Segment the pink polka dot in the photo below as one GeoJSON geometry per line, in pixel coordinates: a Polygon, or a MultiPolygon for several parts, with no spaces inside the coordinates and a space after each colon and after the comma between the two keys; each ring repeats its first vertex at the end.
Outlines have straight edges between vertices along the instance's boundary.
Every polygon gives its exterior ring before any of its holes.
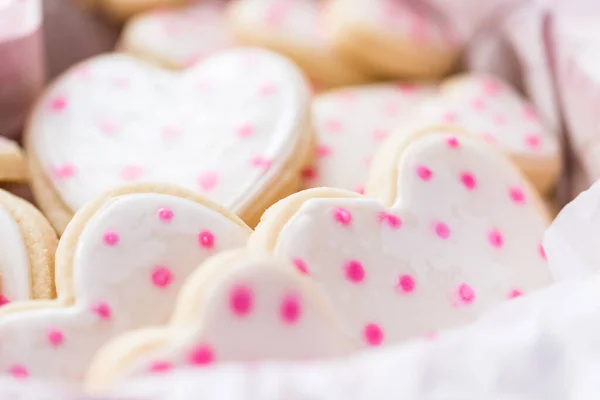
{"type": "Polygon", "coordinates": [[[532,150],[538,150],[541,145],[541,138],[539,135],[535,134],[527,134],[525,138],[525,145],[532,150]]]}
{"type": "Polygon", "coordinates": [[[447,112],[442,115],[442,121],[445,123],[456,123],[458,119],[458,115],[456,113],[452,112],[447,112]]]}
{"type": "Polygon", "coordinates": [[[173,218],[174,214],[172,210],[168,208],[160,208],[157,213],[160,220],[166,222],[170,222],[173,218]]]}
{"type": "Polygon", "coordinates": [[[53,174],[56,178],[61,179],[65,179],[70,178],[74,176],[76,172],[76,168],[73,164],[67,163],[63,164],[63,165],[53,168],[53,174]]]}
{"type": "Polygon", "coordinates": [[[503,236],[498,230],[494,229],[488,233],[488,240],[491,246],[496,248],[500,248],[503,247],[503,236]]]}
{"type": "Polygon", "coordinates": [[[475,291],[468,284],[464,283],[463,283],[461,284],[460,284],[457,290],[458,297],[461,302],[465,304],[471,304],[475,299],[475,291]]]}
{"type": "Polygon", "coordinates": [[[524,204],[525,202],[525,196],[524,192],[521,188],[517,187],[513,187],[509,188],[509,195],[512,201],[513,202],[517,204],[524,204]]]}
{"type": "Polygon", "coordinates": [[[219,180],[219,176],[218,172],[214,171],[205,171],[200,175],[198,179],[198,183],[201,189],[205,192],[209,192],[213,190],[217,185],[219,180]]]}
{"type": "Polygon", "coordinates": [[[333,210],[332,212],[334,220],[344,226],[348,226],[351,223],[352,219],[352,215],[349,210],[339,207],[334,209],[333,210]]]}
{"type": "Polygon", "coordinates": [[[150,365],[149,370],[152,373],[163,373],[172,370],[173,366],[171,363],[164,361],[156,361],[150,365]]]}
{"type": "Polygon", "coordinates": [[[492,79],[488,79],[483,82],[482,87],[483,85],[483,90],[486,95],[493,96],[497,95],[500,91],[501,89],[501,85],[496,81],[492,79]]]}
{"type": "Polygon", "coordinates": [[[503,115],[497,115],[493,117],[493,122],[494,120],[495,124],[501,126],[506,124],[506,120],[507,120],[505,116],[503,115]]]}
{"type": "Polygon", "coordinates": [[[118,130],[118,125],[113,122],[109,121],[101,121],[98,125],[99,130],[105,135],[111,136],[115,134],[118,130]]]}
{"type": "Polygon", "coordinates": [[[277,85],[273,83],[269,82],[270,83],[266,83],[261,86],[260,91],[261,95],[266,96],[268,96],[274,94],[277,90],[277,85]]]}
{"type": "Polygon", "coordinates": [[[271,160],[259,155],[256,156],[251,159],[251,165],[254,167],[264,170],[268,170],[270,168],[271,164],[271,160]]]}
{"type": "Polygon", "coordinates": [[[451,148],[458,148],[459,146],[459,142],[457,138],[455,137],[448,137],[446,141],[448,146],[451,148]]]}
{"type": "Polygon", "coordinates": [[[368,345],[373,347],[381,345],[384,339],[383,331],[379,325],[372,323],[365,325],[363,332],[363,335],[365,340],[368,345]]]}
{"type": "Polygon", "coordinates": [[[317,155],[320,157],[326,157],[330,155],[331,155],[332,151],[331,147],[324,145],[319,145],[317,148],[317,155]]]}
{"type": "Polygon", "coordinates": [[[425,339],[431,341],[437,340],[438,336],[437,332],[433,331],[434,332],[430,332],[426,334],[425,335],[425,339]]]}
{"type": "Polygon", "coordinates": [[[201,247],[208,249],[210,249],[214,248],[215,239],[214,234],[209,231],[203,231],[199,233],[198,237],[198,241],[201,247]]]}
{"type": "Polygon", "coordinates": [[[318,175],[316,169],[313,167],[307,167],[301,170],[301,177],[305,180],[312,180],[316,179],[317,175],[318,175]]]}
{"type": "Polygon", "coordinates": [[[187,57],[183,62],[185,68],[191,68],[205,59],[205,54],[198,52],[199,53],[192,54],[187,57]]]}
{"type": "Polygon", "coordinates": [[[10,303],[10,300],[6,297],[4,295],[0,295],[0,307],[6,305],[10,303]]]}
{"type": "Polygon", "coordinates": [[[485,109],[486,103],[485,105],[485,100],[481,98],[477,98],[473,100],[472,99],[471,104],[472,108],[478,111],[483,111],[481,110],[485,109]]]}
{"type": "Polygon", "coordinates": [[[284,23],[287,7],[281,4],[273,4],[266,12],[265,17],[265,21],[268,25],[273,26],[278,26],[284,23]]]}
{"type": "Polygon", "coordinates": [[[249,124],[244,124],[240,126],[239,126],[236,131],[237,136],[241,138],[247,138],[251,136],[255,133],[255,128],[253,125],[249,124]]]}
{"type": "Polygon", "coordinates": [[[531,106],[530,105],[526,105],[523,109],[523,115],[526,120],[533,121],[537,121],[538,119],[538,114],[536,110],[531,106]]]}
{"type": "Polygon", "coordinates": [[[28,369],[21,365],[15,365],[11,367],[10,367],[8,371],[8,372],[13,378],[20,379],[25,379],[29,377],[29,373],[28,369]]]}
{"type": "Polygon", "coordinates": [[[433,174],[431,170],[427,167],[422,165],[420,165],[416,167],[416,172],[419,177],[424,181],[428,181],[432,178],[433,174]]]}
{"type": "Polygon", "coordinates": [[[468,190],[472,190],[476,188],[477,185],[476,180],[473,174],[469,172],[465,172],[460,175],[460,179],[462,183],[468,190]]]}
{"type": "Polygon", "coordinates": [[[399,290],[405,293],[410,293],[414,291],[415,286],[415,282],[414,278],[410,275],[406,274],[399,276],[397,287],[399,290]]]}
{"type": "Polygon", "coordinates": [[[380,212],[378,216],[379,221],[384,223],[391,228],[396,229],[400,228],[402,225],[402,220],[397,216],[393,214],[384,212],[380,212]]]}
{"type": "Polygon", "coordinates": [[[132,165],[128,165],[123,168],[121,172],[121,178],[126,181],[134,181],[140,179],[142,175],[143,171],[143,170],[140,166],[132,165]]]}
{"type": "Polygon", "coordinates": [[[240,317],[244,317],[250,314],[252,310],[253,306],[253,293],[251,289],[246,286],[238,285],[234,286],[230,292],[229,298],[229,302],[231,310],[236,316],[240,317]]]}
{"type": "Polygon", "coordinates": [[[66,109],[68,105],[68,101],[67,101],[66,97],[59,96],[54,98],[50,100],[49,107],[52,112],[56,112],[57,113],[62,111],[66,109]]]}
{"type": "Polygon", "coordinates": [[[338,132],[342,130],[342,124],[339,120],[335,119],[331,119],[326,121],[325,122],[325,129],[330,132],[338,132]]]}
{"type": "Polygon", "coordinates": [[[493,144],[497,143],[497,139],[490,133],[489,132],[485,132],[481,134],[481,135],[484,141],[485,141],[488,143],[493,144]]]}
{"type": "Polygon", "coordinates": [[[298,295],[292,294],[288,295],[282,300],[280,308],[280,314],[282,321],[286,324],[292,324],[296,323],[299,319],[302,313],[302,309],[298,295]]]}
{"type": "Polygon", "coordinates": [[[434,229],[435,233],[439,238],[444,239],[448,239],[450,235],[450,229],[447,224],[446,224],[442,222],[436,222],[438,223],[434,223],[434,229]]]}
{"type": "Polygon", "coordinates": [[[113,247],[119,244],[120,238],[118,234],[114,232],[105,232],[103,236],[103,241],[106,246],[113,247]]]}
{"type": "Polygon", "coordinates": [[[91,311],[96,314],[99,318],[103,320],[107,320],[111,318],[112,312],[110,307],[106,303],[102,302],[100,302],[90,308],[91,311]]]}
{"type": "Polygon", "coordinates": [[[355,189],[355,193],[356,192],[360,194],[363,194],[364,196],[365,191],[364,187],[359,187],[355,189]]]}
{"type": "Polygon", "coordinates": [[[384,129],[376,129],[373,133],[373,139],[380,142],[385,140],[389,135],[389,131],[388,131],[384,129]]]}
{"type": "Polygon", "coordinates": [[[296,268],[300,273],[305,274],[309,274],[308,268],[306,262],[303,260],[299,258],[296,258],[292,260],[296,268]]]}
{"type": "Polygon", "coordinates": [[[347,262],[344,267],[346,278],[350,281],[354,283],[360,283],[364,280],[365,276],[365,272],[363,267],[360,262],[355,260],[350,260],[352,261],[347,262]]]}
{"type": "Polygon", "coordinates": [[[513,299],[519,297],[523,295],[522,291],[521,291],[517,289],[513,289],[509,294],[508,297],[509,299],[513,299]]]}
{"type": "Polygon", "coordinates": [[[48,331],[47,338],[51,346],[55,347],[59,347],[64,341],[64,335],[60,330],[52,329],[48,331]]]}
{"type": "Polygon", "coordinates": [[[156,266],[152,272],[151,277],[152,282],[156,287],[161,288],[166,288],[172,283],[173,279],[173,274],[170,269],[165,266],[156,266]]]}
{"type": "Polygon", "coordinates": [[[546,255],[545,250],[542,244],[539,244],[538,248],[538,252],[541,258],[545,261],[547,260],[547,256],[546,255]]]}
{"type": "Polygon", "coordinates": [[[208,365],[214,362],[214,355],[213,351],[211,347],[207,345],[200,345],[195,348],[189,353],[188,358],[188,363],[195,366],[203,366],[208,365]]]}
{"type": "Polygon", "coordinates": [[[399,91],[405,94],[412,94],[416,93],[417,89],[417,87],[415,84],[406,82],[400,82],[395,84],[394,83],[394,88],[399,91]]]}

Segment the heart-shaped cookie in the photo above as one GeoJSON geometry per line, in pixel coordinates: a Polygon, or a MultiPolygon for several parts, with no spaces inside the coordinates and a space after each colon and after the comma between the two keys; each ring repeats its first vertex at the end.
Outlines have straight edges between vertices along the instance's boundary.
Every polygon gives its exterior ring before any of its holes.
{"type": "Polygon", "coordinates": [[[3,249],[0,253],[0,308],[12,302],[33,299],[52,299],[55,295],[53,274],[54,270],[54,255],[58,242],[57,236],[50,224],[42,214],[30,204],[22,199],[0,189],[0,233],[3,249]]]}
{"type": "Polygon", "coordinates": [[[427,79],[438,78],[450,72],[457,60],[460,48],[453,34],[442,20],[433,18],[437,15],[427,13],[417,2],[390,0],[331,0],[327,21],[329,42],[335,52],[348,61],[360,66],[364,70],[376,75],[392,78],[406,78],[427,79]]]}
{"type": "Polygon", "coordinates": [[[228,12],[231,27],[238,41],[244,44],[262,46],[276,51],[289,57],[297,63],[313,81],[316,89],[365,83],[373,79],[363,72],[352,63],[342,59],[334,53],[328,43],[326,28],[323,24],[324,18],[328,11],[326,7],[327,2],[319,0],[236,0],[231,2],[228,12]]]}
{"type": "Polygon", "coordinates": [[[492,76],[472,74],[451,79],[441,86],[439,97],[423,103],[415,117],[429,123],[441,123],[457,126],[496,145],[513,159],[538,190],[543,193],[554,187],[561,169],[561,155],[557,133],[547,127],[538,115],[534,107],[507,84],[492,76]]]}
{"type": "Polygon", "coordinates": [[[96,350],[112,337],[124,331],[150,325],[166,323],[173,310],[177,292],[187,277],[203,260],[219,251],[243,246],[250,232],[249,228],[234,215],[214,204],[177,187],[141,186],[122,188],[88,204],[78,212],[61,238],[56,255],[56,285],[58,296],[55,301],[35,301],[14,303],[0,309],[0,335],[3,345],[0,360],[0,373],[9,374],[16,378],[43,378],[77,382],[83,375],[96,350]]]}
{"type": "Polygon", "coordinates": [[[182,288],[174,315],[166,327],[142,329],[125,334],[101,349],[95,358],[89,373],[87,383],[90,389],[99,389],[126,377],[150,373],[162,373],[185,366],[206,366],[218,362],[272,360],[307,360],[346,354],[350,347],[333,323],[333,317],[308,279],[295,272],[293,267],[267,256],[240,250],[221,254],[205,262],[182,288]]]}
{"type": "Polygon", "coordinates": [[[51,86],[40,100],[28,124],[27,139],[34,189],[40,205],[58,230],[62,231],[75,211],[104,191],[132,182],[165,182],[195,190],[233,211],[251,225],[257,222],[264,209],[280,198],[295,191],[300,184],[299,170],[311,159],[313,147],[309,121],[309,88],[298,69],[280,56],[262,49],[238,49],[218,54],[182,73],[170,73],[125,55],[100,56],[74,68],[51,86]]]}
{"type": "Polygon", "coordinates": [[[392,343],[469,322],[495,304],[548,285],[552,280],[541,245],[542,234],[550,222],[540,198],[513,164],[487,143],[446,129],[434,129],[412,137],[394,136],[382,146],[382,151],[375,157],[366,191],[370,198],[335,189],[312,189],[292,195],[269,208],[249,242],[250,248],[271,252],[280,258],[293,261],[301,272],[309,275],[332,306],[340,324],[355,344],[369,346],[392,343]]]}
{"type": "Polygon", "coordinates": [[[432,96],[435,91],[434,86],[402,83],[390,84],[369,85],[346,88],[321,94],[314,98],[312,104],[313,123],[317,140],[317,157],[313,166],[304,170],[303,175],[306,187],[328,187],[354,190],[362,193],[367,179],[368,169],[377,150],[387,137],[412,118],[416,106],[422,101],[432,96]]]}
{"type": "Polygon", "coordinates": [[[179,69],[188,67],[200,61],[213,53],[234,46],[234,41],[225,21],[225,4],[217,0],[209,0],[196,2],[184,7],[160,9],[141,14],[128,21],[121,36],[119,48],[124,51],[143,58],[168,68],[179,69]]]}

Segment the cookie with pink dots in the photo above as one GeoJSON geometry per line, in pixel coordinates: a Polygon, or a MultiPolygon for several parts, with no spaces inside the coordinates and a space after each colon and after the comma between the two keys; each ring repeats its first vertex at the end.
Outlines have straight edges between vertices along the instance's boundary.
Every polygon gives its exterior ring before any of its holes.
{"type": "Polygon", "coordinates": [[[349,62],[376,76],[392,78],[435,79],[451,72],[458,58],[460,48],[445,21],[419,4],[419,2],[390,0],[331,0],[327,22],[328,42],[335,52],[349,62]]]}
{"type": "Polygon", "coordinates": [[[303,175],[306,187],[328,187],[354,190],[362,193],[367,179],[368,169],[377,150],[387,137],[394,133],[409,120],[420,102],[431,97],[435,92],[434,85],[398,83],[385,83],[351,87],[320,94],[314,98],[312,103],[313,123],[317,140],[317,155],[314,165],[304,170],[303,175]]]}
{"type": "Polygon", "coordinates": [[[256,254],[243,249],[219,255],[207,261],[189,279],[180,293],[177,308],[169,325],[138,330],[122,335],[101,349],[95,357],[87,377],[88,388],[98,390],[129,377],[145,374],[156,374],[191,365],[201,367],[223,362],[236,362],[310,360],[347,354],[350,349],[341,332],[336,328],[332,314],[310,280],[294,271],[292,266],[263,254],[256,254]]]}
{"type": "Polygon", "coordinates": [[[165,8],[151,11],[139,15],[128,21],[122,33],[119,45],[119,49],[165,67],[175,69],[183,69],[200,61],[215,52],[229,48],[234,46],[235,42],[227,26],[225,16],[225,4],[221,1],[213,0],[195,2],[185,7],[165,8]]]}
{"type": "Polygon", "coordinates": [[[544,194],[554,187],[561,171],[561,154],[558,135],[542,120],[533,106],[519,95],[512,87],[497,78],[488,75],[469,74],[450,79],[440,87],[439,97],[433,99],[424,103],[415,115],[420,121],[437,122],[457,126],[497,146],[509,156],[521,169],[539,191],[544,194]]]}
{"type": "Polygon", "coordinates": [[[47,219],[33,206],[24,200],[5,191],[0,189],[0,240],[4,249],[0,252],[0,309],[13,302],[34,299],[50,299],[55,296],[54,277],[54,255],[58,242],[57,236],[47,219]]]}
{"type": "Polygon", "coordinates": [[[537,193],[519,171],[503,154],[484,142],[450,129],[436,128],[413,135],[392,136],[375,157],[366,189],[366,197],[347,191],[323,188],[311,189],[293,195],[272,206],[265,214],[249,241],[249,248],[271,252],[277,257],[292,261],[298,270],[312,279],[333,309],[339,323],[357,346],[376,346],[400,341],[470,322],[494,305],[548,285],[553,281],[541,245],[542,235],[549,223],[549,217],[537,193]]]}
{"type": "Polygon", "coordinates": [[[34,301],[14,303],[0,309],[0,336],[2,340],[2,356],[0,360],[0,372],[18,379],[37,378],[76,383],[81,379],[96,350],[112,337],[122,332],[144,326],[166,323],[172,312],[178,291],[187,277],[208,257],[221,251],[245,245],[250,230],[241,220],[219,206],[185,190],[169,186],[139,185],[119,189],[89,203],[76,214],[61,239],[56,254],[56,279],[57,299],[53,301],[34,301]]]}
{"type": "Polygon", "coordinates": [[[324,22],[327,11],[327,2],[318,0],[235,0],[230,3],[228,14],[231,27],[238,41],[248,45],[254,45],[268,48],[287,56],[296,62],[311,79],[317,89],[365,83],[373,78],[356,67],[354,63],[344,60],[333,52],[326,38],[328,34],[324,22]]]}
{"type": "Polygon", "coordinates": [[[309,110],[310,88],[299,70],[288,60],[267,50],[240,48],[221,52],[182,72],[169,72],[124,54],[113,54],[96,57],[72,69],[51,85],[35,107],[27,127],[27,143],[34,192],[39,203],[58,231],[62,231],[76,210],[105,191],[130,183],[166,182],[191,189],[232,210],[250,225],[254,225],[264,210],[275,201],[297,190],[301,184],[300,171],[312,158],[314,149],[309,110]]]}

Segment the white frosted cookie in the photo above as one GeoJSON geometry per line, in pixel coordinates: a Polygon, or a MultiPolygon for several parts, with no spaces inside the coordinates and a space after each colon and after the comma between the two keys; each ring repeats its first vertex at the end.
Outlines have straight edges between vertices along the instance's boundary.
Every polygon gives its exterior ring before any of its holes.
{"type": "Polygon", "coordinates": [[[345,61],[333,53],[326,39],[327,33],[323,24],[326,3],[319,0],[233,0],[229,6],[229,14],[230,24],[237,38],[241,43],[265,47],[286,55],[296,62],[311,79],[317,89],[363,83],[370,81],[371,77],[365,74],[352,63],[345,61]]]}
{"type": "Polygon", "coordinates": [[[313,152],[309,109],[310,89],[297,68],[283,57],[262,49],[236,49],[220,53],[180,73],[168,72],[128,56],[115,54],[97,57],[72,69],[51,85],[33,110],[26,132],[34,193],[40,205],[58,230],[62,231],[76,210],[105,191],[129,183],[167,182],[193,190],[234,211],[249,224],[257,222],[264,209],[280,198],[297,190],[301,183],[299,170],[311,160],[313,152]]]}
{"type": "Polygon", "coordinates": [[[200,61],[213,53],[234,46],[234,41],[225,21],[225,4],[219,0],[197,1],[187,6],[178,8],[164,8],[143,13],[128,21],[121,35],[119,49],[147,60],[168,68],[179,69],[188,67],[200,61]]]}
{"type": "Polygon", "coordinates": [[[561,171],[561,155],[558,135],[541,119],[533,106],[519,95],[512,87],[498,79],[487,75],[469,74],[450,79],[440,87],[439,97],[423,104],[416,118],[431,123],[441,123],[457,126],[497,146],[509,156],[522,170],[540,192],[545,193],[554,187],[561,171]]]}
{"type": "Polygon", "coordinates": [[[249,248],[270,252],[282,259],[291,260],[299,271],[313,279],[321,294],[326,297],[349,340],[358,348],[390,344],[470,322],[494,305],[551,284],[552,280],[541,244],[542,234],[550,222],[541,200],[515,166],[501,153],[482,141],[444,129],[435,129],[412,137],[396,136],[387,141],[375,158],[366,191],[366,197],[342,190],[328,189],[311,189],[290,196],[270,208],[249,240],[249,248]]]}
{"type": "Polygon", "coordinates": [[[160,374],[187,366],[204,367],[225,362],[243,362],[287,360],[307,360],[346,354],[349,348],[340,332],[335,328],[330,310],[326,307],[309,280],[294,271],[292,267],[267,256],[240,250],[221,254],[207,261],[186,283],[179,296],[177,308],[168,326],[142,329],[120,336],[99,351],[88,374],[87,385],[89,389],[101,389],[124,379],[144,374],[160,374]]]}
{"type": "Polygon", "coordinates": [[[154,185],[123,188],[90,203],[78,212],[61,238],[56,255],[56,278],[57,300],[17,302],[0,309],[0,336],[2,340],[2,355],[0,359],[0,374],[7,374],[17,379],[35,378],[77,383],[83,375],[96,350],[112,337],[124,331],[150,325],[166,323],[172,312],[178,291],[189,274],[206,258],[220,251],[243,246],[251,230],[236,217],[214,204],[181,189],[154,185]]]}
{"type": "Polygon", "coordinates": [[[317,139],[317,156],[314,165],[304,170],[303,175],[306,187],[328,187],[352,190],[362,193],[367,179],[368,169],[379,146],[392,134],[412,118],[416,106],[423,100],[431,97],[435,91],[433,85],[425,85],[398,83],[368,85],[346,88],[321,94],[315,97],[312,104],[313,122],[317,139]]]}
{"type": "Polygon", "coordinates": [[[434,18],[434,14],[426,14],[421,7],[413,7],[412,3],[393,0],[331,0],[327,22],[329,42],[337,54],[368,72],[388,78],[408,78],[427,79],[438,78],[450,72],[458,58],[460,48],[444,21],[434,18]]]}

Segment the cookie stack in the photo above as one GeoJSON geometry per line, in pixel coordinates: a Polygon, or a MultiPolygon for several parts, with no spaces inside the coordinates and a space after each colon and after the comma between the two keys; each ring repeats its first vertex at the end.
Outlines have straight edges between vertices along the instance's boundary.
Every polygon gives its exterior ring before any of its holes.
{"type": "Polygon", "coordinates": [[[492,75],[455,73],[461,44],[448,25],[407,3],[378,0],[240,0],[229,2],[201,1],[188,4],[167,0],[129,1],[99,0],[88,5],[126,23],[115,53],[99,55],[75,65],[45,88],[33,107],[23,131],[27,161],[17,146],[7,142],[5,153],[12,157],[0,171],[30,183],[39,211],[17,196],[0,191],[0,226],[11,251],[1,258],[0,373],[19,379],[50,379],[101,391],[135,376],[165,374],[185,366],[204,368],[223,362],[324,359],[435,335],[443,330],[468,324],[494,306],[548,286],[555,280],[547,264],[541,238],[552,219],[545,200],[551,196],[561,170],[560,141],[532,105],[507,83],[492,75]]]}

